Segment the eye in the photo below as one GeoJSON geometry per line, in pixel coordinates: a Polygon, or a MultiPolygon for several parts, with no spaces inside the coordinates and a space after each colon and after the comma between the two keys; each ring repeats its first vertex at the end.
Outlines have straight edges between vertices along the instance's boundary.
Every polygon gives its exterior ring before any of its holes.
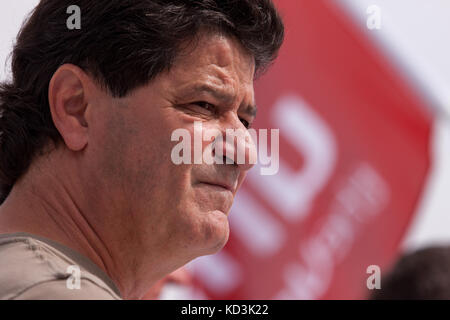
{"type": "Polygon", "coordinates": [[[211,112],[215,112],[215,106],[207,102],[203,101],[198,101],[200,102],[195,102],[192,104],[200,107],[202,107],[201,108],[211,112]]]}

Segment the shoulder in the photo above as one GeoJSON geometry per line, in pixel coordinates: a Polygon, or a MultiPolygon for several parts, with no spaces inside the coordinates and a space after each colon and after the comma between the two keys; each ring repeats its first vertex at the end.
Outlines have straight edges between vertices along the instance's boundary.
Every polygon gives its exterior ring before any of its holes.
{"type": "Polygon", "coordinates": [[[53,247],[36,239],[22,235],[18,236],[0,235],[0,299],[120,299],[102,280],[81,267],[72,259],[53,247]]]}
{"type": "Polygon", "coordinates": [[[39,283],[27,288],[24,292],[20,293],[10,299],[17,300],[119,300],[113,296],[106,290],[100,287],[96,284],[86,279],[81,279],[78,286],[67,285],[70,279],[64,280],[56,280],[39,283]]]}

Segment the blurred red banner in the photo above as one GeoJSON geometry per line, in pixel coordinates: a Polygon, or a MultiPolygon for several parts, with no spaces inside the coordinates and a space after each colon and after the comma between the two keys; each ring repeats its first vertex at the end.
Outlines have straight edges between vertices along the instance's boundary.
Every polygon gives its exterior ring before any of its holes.
{"type": "Polygon", "coordinates": [[[359,299],[367,297],[367,267],[378,264],[383,272],[396,256],[400,242],[408,227],[422,193],[430,164],[429,146],[432,118],[425,103],[415,93],[382,52],[353,22],[347,14],[332,1],[320,0],[280,0],[275,2],[284,16],[286,27],[286,40],[277,62],[257,83],[256,94],[259,111],[255,129],[280,129],[280,167],[277,175],[263,176],[257,166],[252,170],[237,197],[230,216],[231,232],[230,241],[222,252],[213,256],[200,258],[194,269],[196,282],[210,299],[359,299]]]}

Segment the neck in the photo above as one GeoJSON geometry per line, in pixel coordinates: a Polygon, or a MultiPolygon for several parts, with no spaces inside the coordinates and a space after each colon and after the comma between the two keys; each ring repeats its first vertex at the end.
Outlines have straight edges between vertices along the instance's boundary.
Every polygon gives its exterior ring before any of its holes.
{"type": "MultiPolygon", "coordinates": [[[[101,216],[94,217],[97,209],[89,207],[88,202],[83,200],[84,192],[75,186],[83,186],[76,179],[59,174],[56,166],[50,170],[46,170],[46,166],[34,166],[17,182],[8,197],[0,208],[0,233],[26,232],[51,239],[75,250],[84,255],[96,264],[113,280],[120,291],[123,298],[139,298],[136,293],[136,273],[132,272],[130,265],[136,265],[122,255],[116,254],[122,252],[130,252],[118,247],[118,241],[112,243],[107,239],[114,239],[114,235],[109,237],[105,233],[108,226],[99,226],[98,220],[102,220],[101,216]]],[[[116,234],[116,238],[121,239],[120,235],[116,234]]],[[[65,170],[65,172],[73,172],[74,170],[65,170]]]]}
{"type": "Polygon", "coordinates": [[[138,230],[139,221],[133,222],[133,214],[128,212],[125,206],[120,206],[120,199],[114,204],[112,199],[121,197],[108,196],[103,193],[111,187],[101,184],[102,179],[95,177],[95,170],[88,172],[85,168],[81,170],[70,156],[61,151],[55,150],[49,157],[36,159],[26,174],[16,182],[9,196],[0,207],[0,233],[26,232],[51,239],[73,249],[86,256],[105,272],[114,282],[118,288],[123,299],[141,299],[155,283],[166,275],[188,262],[191,258],[176,258],[175,251],[160,243],[168,244],[167,239],[158,239],[140,238],[138,230]],[[92,186],[93,181],[101,181],[96,185],[92,186]],[[82,174],[69,174],[74,172],[82,174]]]}

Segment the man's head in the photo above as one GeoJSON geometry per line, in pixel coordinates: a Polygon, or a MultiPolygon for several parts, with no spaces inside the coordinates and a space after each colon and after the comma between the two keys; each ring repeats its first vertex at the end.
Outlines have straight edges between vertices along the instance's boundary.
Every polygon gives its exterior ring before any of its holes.
{"type": "MultiPolygon", "coordinates": [[[[0,87],[0,132],[0,176],[1,196],[6,197],[12,187],[39,163],[41,172],[59,177],[63,189],[68,193],[101,240],[132,256],[143,256],[168,262],[161,270],[161,275],[200,255],[211,254],[222,248],[228,238],[228,213],[235,194],[251,164],[174,164],[170,155],[176,143],[171,141],[171,134],[178,129],[185,129],[194,136],[194,122],[201,122],[204,128],[225,134],[226,129],[246,129],[254,119],[255,105],[253,86],[254,77],[262,71],[274,60],[283,40],[283,25],[270,0],[107,0],[103,1],[79,0],[42,0],[20,32],[12,57],[13,81],[0,87]],[[81,10],[81,30],[67,30],[67,7],[77,4],[81,10]]],[[[140,257],[131,262],[133,269],[141,268],[140,257]]],[[[223,150],[236,147],[225,144],[223,150]]]]}

